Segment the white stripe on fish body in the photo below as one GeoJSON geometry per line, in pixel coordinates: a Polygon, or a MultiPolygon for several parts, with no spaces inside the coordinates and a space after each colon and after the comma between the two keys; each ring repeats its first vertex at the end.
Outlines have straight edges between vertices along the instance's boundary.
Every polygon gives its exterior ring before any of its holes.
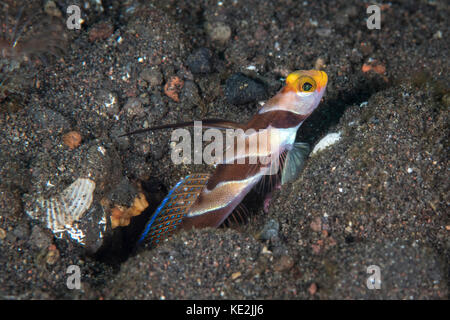
{"type": "Polygon", "coordinates": [[[275,128],[271,129],[275,132],[271,135],[271,145],[275,146],[278,145],[278,150],[283,149],[288,146],[292,146],[295,141],[296,136],[298,129],[301,125],[304,122],[301,122],[295,127],[281,129],[279,128],[275,128]]]}
{"type": "Polygon", "coordinates": [[[246,179],[241,180],[227,181],[219,183],[214,189],[210,190],[204,188],[202,192],[203,201],[200,203],[196,202],[189,210],[186,216],[190,218],[198,216],[227,206],[238,198],[240,195],[245,194],[262,178],[268,169],[269,168],[262,168],[260,172],[246,179]]]}

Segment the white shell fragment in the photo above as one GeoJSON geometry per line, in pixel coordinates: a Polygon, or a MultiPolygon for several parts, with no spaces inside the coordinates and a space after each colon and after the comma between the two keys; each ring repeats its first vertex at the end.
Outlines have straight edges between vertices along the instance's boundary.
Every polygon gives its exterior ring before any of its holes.
{"type": "Polygon", "coordinates": [[[313,155],[319,152],[336,143],[341,139],[341,132],[337,132],[339,133],[329,133],[316,144],[312,152],[311,151],[311,155],[313,155]]]}
{"type": "Polygon", "coordinates": [[[52,230],[54,234],[60,234],[66,231],[75,240],[83,244],[84,235],[80,234],[81,230],[76,230],[75,222],[80,220],[85,212],[90,208],[93,200],[93,195],[95,188],[95,181],[85,178],[79,178],[62,192],[48,199],[40,198],[36,199],[32,208],[25,210],[30,217],[45,222],[47,227],[52,230]],[[76,235],[74,238],[71,235],[76,235]]]}

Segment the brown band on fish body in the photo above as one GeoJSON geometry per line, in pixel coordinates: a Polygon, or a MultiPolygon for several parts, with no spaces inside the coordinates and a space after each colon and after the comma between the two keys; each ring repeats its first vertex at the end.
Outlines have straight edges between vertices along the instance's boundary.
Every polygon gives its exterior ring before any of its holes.
{"type": "Polygon", "coordinates": [[[270,126],[282,129],[294,127],[298,126],[302,122],[309,116],[309,114],[303,115],[288,111],[279,110],[275,110],[259,114],[257,114],[246,124],[246,129],[250,129],[259,130],[268,128],[270,126]]]}

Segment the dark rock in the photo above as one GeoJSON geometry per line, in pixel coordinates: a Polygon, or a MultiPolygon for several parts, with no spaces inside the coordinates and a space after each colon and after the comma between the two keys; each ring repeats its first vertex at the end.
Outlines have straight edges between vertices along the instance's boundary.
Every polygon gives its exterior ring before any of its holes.
{"type": "Polygon", "coordinates": [[[113,204],[120,205],[127,207],[130,207],[133,201],[137,194],[137,190],[130,182],[127,178],[123,178],[117,186],[108,193],[107,197],[113,204]]]}
{"type": "Polygon", "coordinates": [[[30,242],[38,248],[43,249],[47,248],[51,245],[52,241],[52,237],[49,230],[43,230],[40,226],[36,225],[32,228],[32,230],[30,238],[30,242]]]}
{"type": "Polygon", "coordinates": [[[200,48],[188,56],[187,61],[187,65],[193,74],[194,73],[210,73],[212,69],[212,64],[211,57],[212,59],[212,54],[210,50],[206,48],[200,48]]]}
{"type": "Polygon", "coordinates": [[[280,272],[286,271],[292,268],[294,264],[294,262],[293,258],[288,255],[284,255],[279,258],[279,259],[274,265],[273,267],[275,271],[280,272]]]}
{"type": "Polygon", "coordinates": [[[56,133],[60,133],[66,130],[70,129],[70,124],[66,118],[58,112],[48,108],[42,107],[37,107],[30,110],[30,114],[33,121],[39,128],[41,130],[56,133]]]}
{"type": "Polygon", "coordinates": [[[105,239],[111,235],[111,230],[106,229],[107,221],[105,215],[105,210],[98,202],[93,204],[85,214],[81,220],[78,224],[78,228],[84,232],[85,238],[83,239],[86,252],[93,254],[97,252],[104,244],[105,239]]]}
{"type": "Polygon", "coordinates": [[[225,95],[228,102],[232,104],[240,105],[258,101],[266,98],[267,94],[265,85],[258,81],[250,78],[240,73],[236,73],[227,79],[225,86],[225,95]]]}
{"type": "Polygon", "coordinates": [[[101,89],[96,92],[96,104],[95,108],[97,109],[96,111],[101,115],[105,117],[117,115],[119,112],[119,101],[117,96],[115,93],[108,90],[101,89]]]}
{"type": "Polygon", "coordinates": [[[126,131],[121,124],[116,124],[111,128],[109,136],[115,141],[117,145],[120,150],[127,150],[130,144],[129,140],[131,139],[127,136],[121,136],[127,133],[126,131]]]}
{"type": "Polygon", "coordinates": [[[161,93],[157,92],[156,93],[150,96],[150,108],[149,112],[152,121],[156,119],[160,119],[167,111],[167,99],[166,97],[161,95],[161,93]]]}
{"type": "Polygon", "coordinates": [[[145,81],[149,84],[150,88],[150,89],[156,86],[160,86],[163,82],[163,76],[159,68],[146,68],[141,72],[139,77],[140,79],[145,81]]]}
{"type": "Polygon", "coordinates": [[[198,104],[199,103],[201,99],[199,95],[199,91],[197,85],[192,81],[186,81],[182,90],[181,97],[181,99],[183,106],[187,107],[191,107],[198,104]]]}
{"type": "Polygon", "coordinates": [[[262,240],[269,240],[278,236],[279,224],[276,220],[272,219],[267,222],[262,231],[259,238],[262,240]]]}
{"type": "Polygon", "coordinates": [[[143,107],[143,104],[141,99],[136,97],[133,97],[128,99],[123,109],[123,110],[126,114],[129,117],[133,117],[135,116],[140,117],[145,115],[145,111],[143,107]]]}
{"type": "Polygon", "coordinates": [[[20,223],[13,231],[13,235],[19,239],[22,240],[28,239],[28,238],[30,234],[30,229],[27,223],[20,223]]]}

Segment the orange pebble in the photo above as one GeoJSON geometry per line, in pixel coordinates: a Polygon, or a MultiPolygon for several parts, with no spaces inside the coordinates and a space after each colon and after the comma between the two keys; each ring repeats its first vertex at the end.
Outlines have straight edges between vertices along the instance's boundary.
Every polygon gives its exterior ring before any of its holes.
{"type": "Polygon", "coordinates": [[[384,65],[378,63],[378,64],[373,65],[369,64],[363,64],[362,68],[362,72],[367,73],[365,72],[373,71],[376,73],[380,74],[384,74],[386,71],[386,69],[384,65]]]}
{"type": "Polygon", "coordinates": [[[363,64],[362,69],[363,72],[365,73],[371,70],[372,70],[372,66],[371,66],[367,64],[363,64]]]}
{"type": "Polygon", "coordinates": [[[314,283],[312,283],[308,289],[308,290],[310,294],[310,295],[314,295],[317,291],[317,285],[314,283]]]}
{"type": "Polygon", "coordinates": [[[386,70],[386,69],[383,65],[379,64],[373,67],[373,71],[379,74],[384,74],[386,70]]]}
{"type": "Polygon", "coordinates": [[[135,216],[139,215],[148,207],[148,203],[143,193],[139,193],[133,200],[133,204],[129,209],[119,205],[115,205],[111,210],[111,214],[110,218],[111,222],[111,226],[113,229],[119,226],[128,226],[131,221],[130,219],[135,216]]]}
{"type": "Polygon", "coordinates": [[[64,144],[67,145],[70,149],[74,149],[78,147],[81,143],[82,139],[82,137],[80,133],[76,131],[71,131],[67,133],[62,137],[62,139],[64,144]]]}
{"type": "Polygon", "coordinates": [[[182,89],[184,85],[184,81],[178,77],[173,75],[165,85],[164,88],[164,93],[170,98],[176,102],[179,102],[179,93],[181,89],[182,89]]]}

